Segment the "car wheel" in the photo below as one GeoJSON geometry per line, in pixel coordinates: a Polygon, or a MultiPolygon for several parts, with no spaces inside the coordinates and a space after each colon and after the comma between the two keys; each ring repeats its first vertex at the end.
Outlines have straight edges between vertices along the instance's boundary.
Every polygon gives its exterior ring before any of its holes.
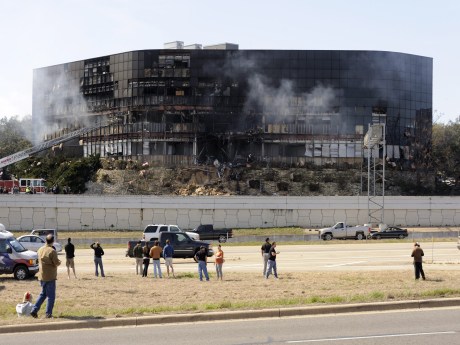
{"type": "Polygon", "coordinates": [[[24,280],[29,277],[29,272],[26,266],[17,266],[14,271],[14,275],[15,279],[20,280],[24,280]]]}
{"type": "Polygon", "coordinates": [[[376,235],[375,238],[377,239],[381,239],[381,236],[380,235],[376,235]]]}
{"type": "Polygon", "coordinates": [[[228,238],[224,235],[220,235],[219,238],[219,243],[225,243],[227,239],[228,238]]]}
{"type": "Polygon", "coordinates": [[[402,234],[401,234],[397,237],[400,239],[404,239],[404,235],[402,234]]]}
{"type": "Polygon", "coordinates": [[[333,238],[332,234],[329,233],[325,235],[324,239],[327,241],[333,240],[331,239],[333,238]]]}
{"type": "Polygon", "coordinates": [[[365,237],[364,236],[362,233],[358,233],[360,234],[357,234],[356,239],[359,240],[364,240],[365,237]]]}

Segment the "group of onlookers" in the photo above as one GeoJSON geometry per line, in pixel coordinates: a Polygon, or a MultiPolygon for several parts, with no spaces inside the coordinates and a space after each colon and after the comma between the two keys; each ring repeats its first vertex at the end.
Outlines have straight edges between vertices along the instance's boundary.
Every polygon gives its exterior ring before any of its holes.
{"type": "MultiPolygon", "coordinates": [[[[57,268],[61,263],[53,246],[54,236],[49,234],[46,238],[46,245],[38,250],[39,271],[38,276],[42,290],[35,304],[32,304],[32,295],[28,291],[24,296],[23,303],[18,304],[16,308],[18,315],[30,315],[36,319],[43,302],[47,299],[46,317],[51,319],[55,300],[56,290],[57,268]]],[[[134,248],[133,252],[136,262],[136,274],[140,274],[142,269],[142,277],[147,277],[150,258],[153,262],[154,278],[162,278],[160,258],[163,254],[168,277],[171,269],[172,277],[175,277],[173,263],[174,249],[168,239],[164,248],[160,246],[158,241],[154,241],[154,246],[150,249],[147,243],[142,247],[140,240],[134,248]]],[[[268,237],[261,247],[261,254],[263,258],[263,274],[266,279],[273,273],[274,277],[278,280],[276,258],[279,253],[276,249],[276,242],[271,243],[268,237]]],[[[207,269],[207,247],[201,246],[194,258],[198,263],[198,272],[200,281],[209,281],[209,275],[207,269]]],[[[411,255],[414,259],[415,279],[425,279],[425,274],[422,265],[422,258],[425,254],[417,241],[411,255]]],[[[99,275],[99,268],[102,277],[105,277],[102,261],[104,252],[98,241],[89,246],[94,250],[95,276],[99,275]]],[[[73,271],[74,277],[77,278],[74,265],[75,249],[69,237],[68,243],[65,247],[68,279],[70,279],[70,267],[73,271]]],[[[215,258],[215,266],[218,279],[223,280],[223,273],[222,268],[224,261],[224,253],[219,243],[215,258]]]]}
{"type": "MultiPolygon", "coordinates": [[[[150,262],[152,258],[154,278],[163,278],[160,263],[161,256],[163,256],[167,272],[168,278],[170,275],[170,270],[173,277],[175,277],[173,262],[174,249],[169,239],[168,239],[164,248],[159,245],[159,240],[155,241],[153,247],[149,248],[148,243],[145,243],[143,247],[140,240],[133,249],[133,255],[136,261],[136,273],[138,276],[142,270],[142,277],[147,277],[148,269],[150,262]]],[[[198,264],[198,271],[200,282],[204,278],[209,282],[209,275],[207,269],[207,263],[208,251],[206,247],[201,246],[194,257],[198,264]]],[[[217,279],[223,280],[223,273],[222,268],[224,261],[224,253],[219,243],[215,258],[215,262],[217,277],[217,279]]]]}

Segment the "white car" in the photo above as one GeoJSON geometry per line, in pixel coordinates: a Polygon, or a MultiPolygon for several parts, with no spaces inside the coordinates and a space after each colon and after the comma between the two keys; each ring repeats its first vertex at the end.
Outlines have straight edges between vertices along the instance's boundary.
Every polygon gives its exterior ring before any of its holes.
{"type": "MultiPolygon", "coordinates": [[[[29,250],[34,251],[38,251],[38,249],[46,244],[46,241],[40,237],[35,235],[25,235],[18,238],[17,239],[21,244],[24,247],[29,250]]],[[[55,249],[58,252],[62,251],[62,245],[56,242],[55,241],[53,245],[55,249]]]]}

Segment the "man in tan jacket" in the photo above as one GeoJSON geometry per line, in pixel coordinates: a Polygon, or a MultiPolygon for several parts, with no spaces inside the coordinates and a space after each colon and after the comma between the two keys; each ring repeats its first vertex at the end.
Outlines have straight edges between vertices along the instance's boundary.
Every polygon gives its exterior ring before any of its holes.
{"type": "Polygon", "coordinates": [[[152,257],[154,272],[154,278],[157,278],[157,272],[158,270],[159,277],[162,278],[162,275],[160,263],[160,259],[162,251],[162,247],[159,245],[159,241],[155,241],[153,246],[150,251],[150,257],[152,257]]]}
{"type": "Polygon", "coordinates": [[[57,253],[53,247],[54,239],[54,235],[48,235],[46,238],[46,245],[38,249],[37,253],[39,262],[39,268],[38,279],[40,282],[42,290],[34,306],[30,315],[36,319],[38,316],[38,312],[42,304],[47,297],[46,316],[48,318],[52,318],[52,312],[54,306],[56,291],[57,268],[61,262],[58,258],[57,253]]]}

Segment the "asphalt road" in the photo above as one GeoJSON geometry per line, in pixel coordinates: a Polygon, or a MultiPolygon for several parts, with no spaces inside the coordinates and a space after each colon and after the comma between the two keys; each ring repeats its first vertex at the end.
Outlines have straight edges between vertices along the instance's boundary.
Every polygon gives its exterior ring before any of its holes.
{"type": "Polygon", "coordinates": [[[1,336],[0,343],[9,345],[26,344],[55,344],[78,345],[83,344],[118,345],[134,344],[138,345],[149,344],[185,344],[214,345],[239,344],[243,345],[262,344],[312,344],[405,345],[460,344],[460,308],[444,308],[440,309],[345,314],[322,316],[296,317],[277,319],[264,319],[156,325],[132,327],[39,332],[18,334],[5,334],[1,336]]]}
{"type": "MultiPolygon", "coordinates": [[[[384,266],[386,270],[397,270],[412,269],[412,260],[410,256],[413,246],[409,243],[383,243],[375,241],[338,241],[333,243],[310,245],[285,245],[279,243],[277,248],[280,252],[277,259],[278,271],[283,272],[336,271],[362,271],[381,270],[384,266]]],[[[421,243],[425,253],[425,266],[427,271],[450,269],[448,270],[460,270],[460,252],[454,242],[437,242],[433,243],[421,243]]],[[[262,271],[262,260],[259,246],[237,246],[227,247],[224,244],[223,249],[225,253],[225,272],[255,272],[262,271]]],[[[125,257],[125,249],[119,248],[105,249],[104,268],[107,274],[122,272],[131,272],[135,271],[134,259],[125,257]]],[[[77,272],[92,272],[94,267],[93,258],[93,251],[89,249],[77,249],[75,259],[77,272]]],[[[196,270],[196,265],[192,259],[175,259],[175,272],[188,272],[196,270]]],[[[65,265],[61,265],[59,272],[65,273],[65,265]]],[[[64,261],[66,256],[62,253],[58,256],[64,261]]]]}

